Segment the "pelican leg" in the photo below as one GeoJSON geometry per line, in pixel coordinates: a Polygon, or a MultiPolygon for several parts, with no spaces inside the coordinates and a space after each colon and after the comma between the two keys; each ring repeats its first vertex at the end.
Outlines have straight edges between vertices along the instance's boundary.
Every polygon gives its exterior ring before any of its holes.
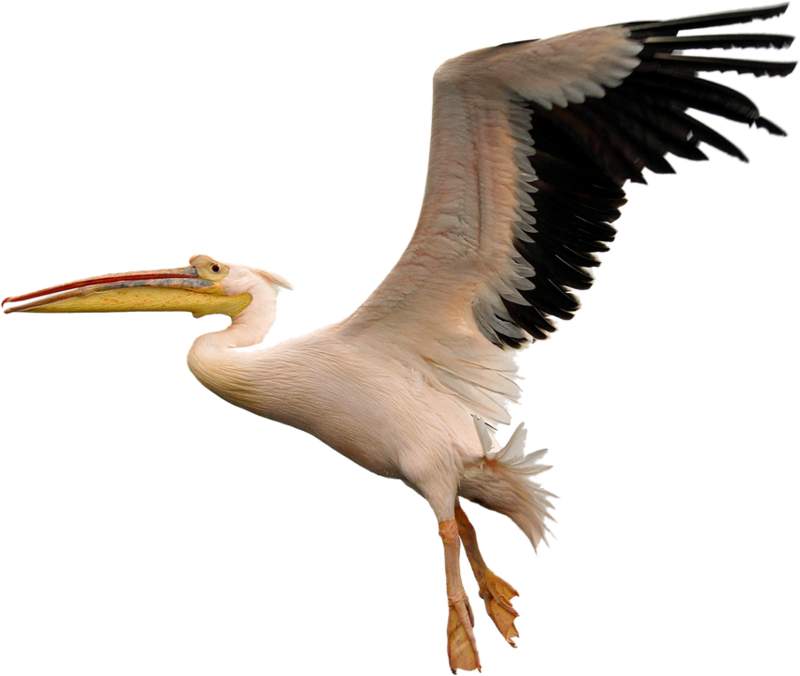
{"type": "Polygon", "coordinates": [[[455,674],[457,669],[467,670],[481,669],[477,647],[473,631],[474,617],[460,577],[459,558],[460,550],[459,527],[455,518],[439,522],[439,533],[444,544],[446,582],[449,610],[447,631],[448,639],[448,655],[451,671],[455,674]]]}
{"type": "Polygon", "coordinates": [[[512,586],[496,575],[488,568],[479,550],[475,531],[462,508],[457,502],[455,509],[455,515],[459,533],[475,577],[479,585],[479,595],[485,602],[486,610],[500,632],[506,640],[512,647],[517,647],[512,639],[519,636],[514,624],[518,613],[513,607],[510,600],[519,594],[512,586]]]}

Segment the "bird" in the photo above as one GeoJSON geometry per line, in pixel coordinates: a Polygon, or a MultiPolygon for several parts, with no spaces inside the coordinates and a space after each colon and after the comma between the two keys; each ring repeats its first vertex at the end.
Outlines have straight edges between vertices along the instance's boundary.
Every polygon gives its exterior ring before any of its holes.
{"type": "Polygon", "coordinates": [[[519,349],[551,336],[558,320],[569,321],[580,308],[574,290],[587,290],[594,282],[590,273],[615,237],[627,182],[645,182],[646,173],[672,173],[667,155],[704,161],[703,144],[744,161],[745,153],[690,112],[698,110],[783,135],[782,129],[760,114],[754,103],[738,92],[703,79],[700,74],[712,70],[785,77],[795,63],[684,55],[686,50],[787,47],[793,38],[769,34],[681,35],[684,31],[732,25],[781,16],[787,5],[663,21],[645,21],[595,28],[545,40],[523,41],[472,52],[446,62],[436,71],[428,178],[419,222],[410,244],[384,282],[353,314],[335,325],[258,350],[275,319],[278,294],[291,285],[279,275],[201,255],[193,257],[187,267],[103,275],[7,298],[8,313],[171,311],[230,315],[229,328],[197,338],[188,356],[190,370],[204,386],[236,406],[305,431],[373,473],[401,480],[428,501],[436,518],[444,552],[447,605],[447,651],[451,671],[481,669],[472,610],[461,580],[459,553],[463,545],[487,613],[510,646],[517,637],[514,587],[487,567],[460,497],[510,517],[536,548],[547,536],[553,496],[538,483],[544,451],[525,452],[526,428],[520,424],[505,444],[497,440],[498,425],[511,423],[506,404],[520,397],[514,355],[519,349]]]}

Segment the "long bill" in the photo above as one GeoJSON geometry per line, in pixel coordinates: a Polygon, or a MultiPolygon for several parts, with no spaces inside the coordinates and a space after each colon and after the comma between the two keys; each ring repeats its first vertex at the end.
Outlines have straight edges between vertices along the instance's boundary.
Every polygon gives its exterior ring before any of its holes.
{"type": "Polygon", "coordinates": [[[234,317],[246,307],[253,298],[248,294],[228,295],[219,282],[202,278],[195,267],[111,274],[89,278],[43,289],[30,293],[6,298],[2,303],[24,303],[3,310],[7,314],[17,312],[56,313],[157,311],[189,311],[196,317],[212,314],[224,314],[234,317]]]}

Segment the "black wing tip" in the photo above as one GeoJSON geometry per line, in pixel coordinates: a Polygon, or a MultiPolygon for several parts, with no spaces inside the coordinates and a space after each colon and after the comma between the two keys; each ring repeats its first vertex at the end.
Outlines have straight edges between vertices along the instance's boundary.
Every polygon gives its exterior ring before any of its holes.
{"type": "Polygon", "coordinates": [[[764,20],[777,17],[785,13],[789,5],[788,1],[782,4],[742,10],[737,10],[687,17],[679,19],[663,21],[637,22],[622,24],[623,27],[631,29],[631,37],[638,39],[660,35],[674,35],[683,30],[687,30],[748,23],[757,20],[764,20]]]}
{"type": "Polygon", "coordinates": [[[768,119],[763,117],[757,118],[754,122],[756,127],[766,129],[770,134],[778,136],[788,136],[787,132],[777,125],[768,119]]]}
{"type": "MultiPolygon", "coordinates": [[[[520,291],[525,305],[503,298],[504,305],[513,322],[527,334],[523,337],[498,334],[493,342],[503,349],[519,349],[531,343],[549,338],[557,327],[556,320],[570,320],[581,306],[570,290],[590,289],[594,280],[589,270],[600,263],[590,252],[607,249],[601,242],[612,240],[601,230],[618,216],[621,203],[611,200],[627,181],[645,184],[644,168],[656,174],[676,173],[665,156],[670,153],[693,160],[709,159],[697,146],[703,142],[746,163],[749,158],[731,142],[685,112],[694,108],[768,130],[770,134],[785,136],[787,132],[760,115],[754,103],[739,93],[696,76],[702,71],[732,71],[757,75],[786,76],[795,70],[797,62],[766,62],[757,60],[689,56],[679,52],[693,49],[784,48],[793,44],[793,36],[758,33],[675,37],[679,31],[743,23],[780,16],[787,10],[789,2],[767,7],[704,15],[669,21],[626,24],[631,38],[643,41],[642,63],[627,80],[632,96],[641,95],[644,101],[665,99],[660,111],[663,119],[648,122],[624,94],[613,102],[610,94],[604,99],[615,115],[594,109],[588,99],[584,105],[546,111],[529,101],[535,127],[547,146],[538,158],[540,171],[538,201],[542,202],[533,238],[514,239],[515,250],[537,271],[532,288],[520,291]],[[571,131],[575,120],[589,137],[591,129],[619,128],[618,143],[603,156],[592,152],[591,139],[571,131]],[[545,186],[550,183],[577,196],[588,191],[590,198],[581,210],[552,196],[545,186]],[[579,175],[565,174],[561,164],[578,161],[583,170],[579,175]],[[576,250],[563,238],[571,228],[579,234],[580,250],[576,250]],[[608,178],[597,185],[574,185],[593,181],[598,169],[608,178]],[[559,141],[559,151],[551,159],[548,149],[559,141]],[[603,205],[616,208],[613,216],[602,209],[603,205]],[[553,220],[545,217],[552,210],[553,220]]],[[[535,169],[538,161],[534,155],[530,160],[535,169]]]]}
{"type": "MultiPolygon", "coordinates": [[[[793,36],[762,33],[740,33],[705,35],[698,33],[678,36],[679,31],[728,25],[778,17],[787,10],[789,2],[776,5],[690,17],[668,21],[631,24],[631,37],[643,42],[642,62],[635,72],[638,84],[650,87],[662,87],[666,93],[679,99],[679,103],[687,108],[695,108],[766,130],[773,135],[786,137],[786,132],[773,122],[761,116],[755,104],[739,93],[698,77],[701,72],[733,72],[758,76],[785,77],[794,72],[798,63],[794,61],[778,62],[733,58],[698,56],[684,53],[685,49],[786,48],[794,42],[793,36]]],[[[698,140],[703,141],[744,162],[748,161],[744,153],[715,131],[686,116],[696,128],[698,140]]]]}
{"type": "Polygon", "coordinates": [[[677,50],[724,49],[747,49],[751,48],[760,49],[787,49],[794,43],[794,37],[783,34],[735,33],[737,34],[715,34],[711,35],[699,34],[689,36],[657,35],[644,38],[644,55],[665,52],[671,53],[677,50]]]}
{"type": "Polygon", "coordinates": [[[797,62],[774,62],[755,60],[692,56],[680,54],[659,53],[642,62],[638,69],[642,72],[660,72],[683,73],[689,75],[693,75],[699,72],[735,72],[739,74],[751,74],[756,76],[785,77],[795,70],[797,62]]]}

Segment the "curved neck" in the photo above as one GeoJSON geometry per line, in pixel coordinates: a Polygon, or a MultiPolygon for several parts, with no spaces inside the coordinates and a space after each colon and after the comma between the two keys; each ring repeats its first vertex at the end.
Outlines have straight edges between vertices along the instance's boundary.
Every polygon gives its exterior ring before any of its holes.
{"type": "Polygon", "coordinates": [[[232,363],[237,361],[236,348],[243,348],[261,344],[275,320],[278,289],[271,287],[267,289],[260,289],[252,294],[252,301],[245,309],[233,318],[230,326],[224,330],[203,335],[196,339],[188,355],[188,364],[194,375],[206,386],[219,394],[237,367],[232,363]]]}
{"type": "Polygon", "coordinates": [[[203,335],[196,340],[192,348],[192,352],[198,350],[215,352],[257,345],[263,341],[274,322],[276,316],[277,290],[268,293],[255,294],[248,306],[233,318],[230,326],[224,330],[203,335]]]}
{"type": "Polygon", "coordinates": [[[275,320],[278,289],[271,285],[254,289],[251,293],[252,301],[244,310],[233,318],[230,326],[224,330],[204,335],[196,339],[188,355],[188,365],[195,377],[208,389],[233,404],[258,413],[264,399],[263,387],[265,358],[274,351],[263,347],[252,350],[242,349],[261,344],[275,320]]]}

